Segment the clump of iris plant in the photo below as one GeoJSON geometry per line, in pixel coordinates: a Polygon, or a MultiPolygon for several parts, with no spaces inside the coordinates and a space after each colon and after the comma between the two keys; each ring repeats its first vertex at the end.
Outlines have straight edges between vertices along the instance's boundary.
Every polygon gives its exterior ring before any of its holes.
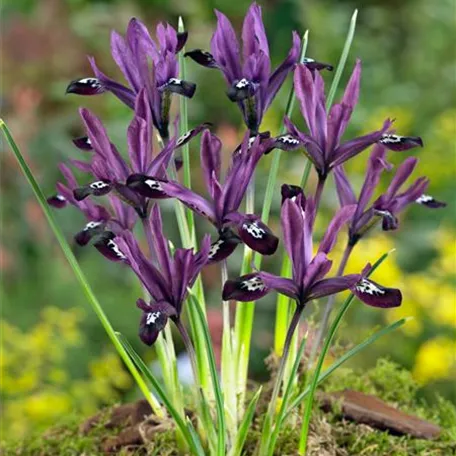
{"type": "MultiPolygon", "coordinates": [[[[420,137],[396,135],[388,118],[377,130],[360,137],[343,138],[359,99],[362,61],[357,60],[340,102],[328,107],[322,70],[332,70],[333,66],[304,57],[298,33],[293,32],[291,49],[280,65],[272,71],[268,42],[259,4],[251,4],[242,26],[242,48],[227,17],[216,10],[217,25],[210,44],[210,52],[200,49],[184,50],[189,36],[181,24],[177,32],[169,23],[156,26],[156,42],[143,23],[132,18],[124,37],[112,31],[110,51],[126,82],[117,82],[103,73],[92,58],[88,58],[94,74],[71,82],[66,93],[88,96],[110,92],[132,109],[131,121],[125,132],[127,148],[124,154],[113,144],[101,120],[84,107],[79,110],[86,134],[73,140],[81,156],[59,166],[65,181],[57,183],[57,193],[47,200],[56,209],[74,205],[85,217],[86,223],[75,230],[75,241],[80,247],[92,244],[104,257],[135,273],[146,293],[137,299],[139,336],[144,345],[157,347],[165,382],[165,391],[126,341],[114,338],[116,347],[140,385],[135,367],[151,380],[177,426],[183,454],[241,455],[260,390],[242,413],[246,383],[240,380],[240,359],[246,356],[239,347],[249,347],[251,335],[247,330],[239,338],[230,328],[227,301],[254,302],[275,291],[292,299],[294,311],[290,319],[284,318],[287,328],[281,360],[257,452],[260,456],[273,454],[275,442],[288,413],[302,401],[305,384],[285,375],[287,363],[295,365],[291,370],[296,375],[304,345],[293,351],[291,345],[304,309],[327,297],[326,307],[308,364],[310,368],[325,339],[310,388],[310,398],[319,380],[319,370],[337,325],[332,328],[326,341],[327,327],[335,295],[346,291],[373,308],[399,307],[408,294],[389,284],[380,284],[368,278],[373,271],[371,264],[354,274],[343,274],[353,249],[372,231],[380,227],[386,232],[399,228],[399,214],[414,203],[435,209],[446,205],[428,194],[429,180],[424,176],[405,186],[419,160],[409,156],[394,171],[386,156],[390,153],[400,154],[425,145],[420,137]],[[280,217],[282,243],[290,265],[290,274],[277,275],[262,268],[250,268],[228,279],[226,265],[238,244],[243,243],[257,254],[278,257],[280,239],[249,206],[244,210],[258,165],[269,154],[304,152],[318,179],[315,189],[284,183],[280,194],[266,191],[265,206],[271,208],[271,198],[282,201],[280,217]],[[191,99],[197,85],[180,77],[186,56],[205,67],[221,70],[227,84],[227,97],[239,106],[246,128],[241,145],[234,150],[227,150],[207,122],[188,130],[187,108],[172,120],[172,94],[191,99]],[[219,381],[205,317],[205,296],[201,273],[206,266],[222,262],[222,285],[219,293],[210,294],[212,304],[224,303],[224,316],[222,360],[223,384],[219,381]],[[260,132],[263,117],[290,73],[294,83],[288,105],[297,97],[307,131],[299,130],[293,121],[291,107],[285,115],[282,132],[260,132]],[[192,364],[195,387],[193,400],[185,403],[176,372],[176,354],[168,322],[173,322],[182,338],[192,364]],[[201,133],[199,166],[208,196],[199,195],[177,172],[182,162],[189,169],[188,143],[201,133]],[[314,228],[326,182],[332,175],[341,207],[328,223],[324,235],[318,240],[314,228]],[[364,182],[358,195],[344,166],[352,158],[370,149],[364,182]],[[160,204],[174,205],[184,246],[176,248],[168,241],[168,221],[163,225],[160,204]],[[191,211],[211,223],[211,231],[198,238],[191,211]],[[331,252],[342,235],[345,239],[345,251],[337,268],[333,268],[331,252]],[[194,407],[197,426],[184,421],[187,406],[194,407]],[[392,175],[387,191],[381,192],[378,187],[383,173],[392,175]],[[224,171],[222,155],[229,154],[229,167],[224,171]],[[276,410],[276,400],[282,390],[282,406],[276,410]],[[302,399],[290,403],[290,394],[302,399]],[[78,171],[79,182],[69,164],[78,171]],[[134,227],[140,222],[143,234],[134,227]]],[[[311,399],[308,400],[298,454],[305,454],[311,399]]],[[[345,60],[344,56],[335,80],[336,88],[345,60]]],[[[155,412],[160,415],[161,405],[154,401],[155,412]]],[[[105,315],[102,323],[109,328],[105,315]]]]}

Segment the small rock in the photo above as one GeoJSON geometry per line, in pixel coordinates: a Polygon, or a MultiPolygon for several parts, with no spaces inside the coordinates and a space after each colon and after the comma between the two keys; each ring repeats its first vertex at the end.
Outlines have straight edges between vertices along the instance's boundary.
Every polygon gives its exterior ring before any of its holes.
{"type": "Polygon", "coordinates": [[[332,410],[335,405],[340,403],[343,417],[354,422],[366,424],[374,428],[381,430],[386,430],[395,435],[410,435],[417,438],[426,439],[430,440],[438,437],[442,429],[438,426],[415,416],[409,415],[391,406],[374,396],[347,389],[343,391],[321,395],[321,408],[326,411],[332,410]]]}

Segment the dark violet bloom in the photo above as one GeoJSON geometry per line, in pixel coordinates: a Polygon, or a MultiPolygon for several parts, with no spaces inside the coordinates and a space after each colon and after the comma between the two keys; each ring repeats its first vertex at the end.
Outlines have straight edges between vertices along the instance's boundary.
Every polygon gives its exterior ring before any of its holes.
{"type": "Polygon", "coordinates": [[[69,168],[63,164],[58,167],[66,180],[66,184],[59,182],[57,185],[58,194],[49,198],[48,203],[54,207],[59,208],[65,207],[69,203],[77,208],[84,214],[87,219],[87,224],[75,236],[75,240],[77,244],[83,246],[88,244],[93,237],[102,234],[106,230],[110,232],[117,232],[133,229],[136,219],[135,211],[130,207],[123,204],[115,195],[109,195],[111,208],[109,212],[105,207],[93,203],[90,199],[86,199],[78,201],[74,196],[74,192],[79,186],[73,174],[69,168]]]}
{"type": "Polygon", "coordinates": [[[413,171],[418,160],[412,157],[407,158],[398,168],[387,191],[371,204],[370,203],[372,196],[378,185],[383,170],[391,171],[392,167],[385,159],[386,151],[384,146],[377,144],[373,149],[370,155],[365,179],[358,198],[356,196],[342,166],[337,167],[334,172],[337,191],[341,205],[343,206],[356,204],[356,210],[349,224],[349,241],[351,245],[355,244],[369,228],[371,228],[380,217],[382,220],[383,230],[397,229],[398,225],[397,214],[410,204],[415,202],[433,208],[444,207],[445,203],[439,202],[432,197],[424,194],[429,182],[425,177],[420,177],[403,192],[399,193],[400,189],[413,171]]]}
{"type": "Polygon", "coordinates": [[[246,134],[239,153],[233,155],[231,165],[226,175],[224,183],[220,183],[221,161],[221,143],[218,137],[205,130],[202,136],[201,143],[201,164],[205,183],[210,196],[210,201],[204,198],[176,182],[170,182],[162,184],[163,191],[169,196],[177,198],[185,205],[198,214],[210,221],[219,231],[219,238],[213,245],[208,259],[212,262],[222,260],[232,253],[236,246],[241,240],[251,248],[264,255],[271,255],[277,250],[278,240],[267,226],[255,214],[243,214],[238,211],[256,166],[264,152],[269,146],[267,142],[260,143],[260,137],[255,138],[252,143],[247,133],[246,134]],[[237,229],[238,236],[232,231],[226,229],[230,227],[237,229]]]}
{"type": "Polygon", "coordinates": [[[246,125],[256,135],[264,114],[270,105],[285,80],[289,72],[293,70],[298,60],[300,49],[300,39],[296,32],[293,32],[293,44],[286,59],[272,72],[268,43],[262,19],[261,7],[254,2],[248,10],[243,24],[242,37],[242,59],[238,41],[234,30],[228,18],[217,10],[217,27],[211,41],[211,53],[197,49],[185,53],[199,64],[211,68],[217,68],[221,70],[229,86],[227,94],[233,102],[237,102],[242,112],[246,125]]]}
{"type": "Polygon", "coordinates": [[[178,79],[179,72],[177,54],[185,44],[187,37],[187,33],[179,34],[168,24],[158,24],[156,31],[158,45],[153,41],[145,25],[133,17],[128,26],[125,39],[113,30],[111,37],[111,50],[113,58],[122,72],[129,85],[129,88],[111,79],[99,70],[93,58],[89,60],[96,77],[79,79],[71,82],[67,89],[67,93],[74,93],[82,95],[96,95],[107,91],[111,92],[129,107],[134,109],[136,97],[144,87],[149,100],[153,123],[163,138],[168,138],[170,99],[172,92],[192,98],[196,88],[195,84],[178,79]],[[152,66],[148,65],[151,60],[152,66]]]}
{"type": "Polygon", "coordinates": [[[152,345],[169,319],[176,323],[180,320],[183,304],[187,296],[188,288],[192,287],[201,270],[207,262],[210,248],[210,236],[205,236],[202,242],[200,252],[194,253],[192,249],[176,249],[173,256],[169,253],[168,240],[164,237],[161,217],[159,209],[156,204],[152,209],[149,221],[153,235],[154,249],[156,253],[157,265],[150,262],[141,251],[135,238],[131,232],[127,231],[112,239],[119,253],[124,256],[123,261],[129,265],[136,274],[150,295],[151,301],[147,303],[141,299],[137,300],[137,305],[143,312],[140,322],[139,336],[145,344],[152,345]]]}
{"type": "Polygon", "coordinates": [[[282,193],[284,197],[281,216],[284,244],[292,264],[292,279],[285,278],[261,271],[243,276],[235,280],[229,280],[224,284],[223,299],[235,299],[239,301],[249,301],[258,299],[275,290],[295,300],[299,308],[303,308],[309,301],[341,292],[350,289],[365,303],[377,307],[391,307],[400,305],[400,290],[386,288],[372,282],[364,277],[370,267],[366,267],[362,274],[353,274],[329,278],[325,278],[332,266],[332,262],[327,256],[336,243],[338,233],[342,227],[353,215],[356,209],[355,205],[345,206],[339,210],[330,223],[321,241],[316,256],[313,252],[312,232],[315,214],[315,201],[311,198],[304,199],[302,192],[297,191],[297,187],[285,186],[282,193]]]}
{"type": "Polygon", "coordinates": [[[161,182],[166,181],[166,169],[171,159],[176,146],[176,138],[171,139],[161,152],[153,157],[153,136],[151,116],[148,99],[145,91],[143,89],[136,100],[135,116],[129,126],[127,134],[129,163],[127,163],[110,140],[104,127],[99,119],[86,109],[81,109],[81,114],[93,152],[90,162],[72,160],[73,164],[80,169],[91,174],[95,180],[81,187],[74,190],[74,197],[80,202],[90,195],[101,196],[113,192],[126,203],[135,209],[141,217],[147,217],[147,210],[148,198],[167,198],[161,190],[161,182]],[[146,181],[141,178],[145,175],[150,176],[146,181]],[[138,189],[143,189],[142,193],[134,190],[138,189]]]}
{"type": "Polygon", "coordinates": [[[308,157],[314,165],[321,179],[325,179],[329,172],[335,167],[343,163],[361,152],[371,145],[381,140],[391,124],[390,120],[385,121],[383,127],[379,130],[357,138],[341,143],[342,138],[358,100],[361,71],[361,63],[358,59],[341,102],[332,106],[328,115],[326,111],[326,98],[324,92],[324,83],[320,74],[309,70],[305,65],[298,65],[294,77],[294,83],[302,114],[309,130],[309,134],[302,132],[286,117],[285,122],[289,132],[292,137],[300,140],[305,148],[308,157]]]}

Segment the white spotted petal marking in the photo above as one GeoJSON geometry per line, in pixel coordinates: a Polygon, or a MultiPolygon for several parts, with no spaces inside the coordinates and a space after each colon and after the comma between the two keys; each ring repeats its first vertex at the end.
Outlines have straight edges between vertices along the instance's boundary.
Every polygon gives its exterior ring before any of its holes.
{"type": "Polygon", "coordinates": [[[264,291],[266,287],[262,281],[259,277],[254,277],[244,281],[240,283],[240,288],[244,289],[250,292],[260,291],[264,291]]]}
{"type": "Polygon", "coordinates": [[[111,239],[109,241],[108,239],[107,245],[112,251],[119,259],[123,260],[127,259],[127,258],[123,253],[115,242],[111,239]]]}
{"type": "Polygon", "coordinates": [[[160,318],[161,314],[161,312],[157,311],[158,312],[153,312],[147,313],[146,320],[146,325],[148,325],[155,324],[158,319],[160,318]]]}
{"type": "Polygon", "coordinates": [[[256,239],[262,239],[266,233],[264,229],[259,226],[257,222],[254,222],[250,223],[244,223],[242,226],[243,229],[247,231],[250,235],[256,239]]]}
{"type": "Polygon", "coordinates": [[[362,281],[355,287],[357,291],[374,296],[385,295],[386,291],[378,287],[367,279],[362,279],[362,281]]]}

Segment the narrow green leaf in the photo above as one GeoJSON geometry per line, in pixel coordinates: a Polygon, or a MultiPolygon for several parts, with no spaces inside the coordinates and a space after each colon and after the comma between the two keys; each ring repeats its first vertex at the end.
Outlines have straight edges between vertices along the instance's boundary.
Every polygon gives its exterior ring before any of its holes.
{"type": "MultiPolygon", "coordinates": [[[[322,383],[327,378],[338,368],[347,361],[382,337],[401,327],[401,326],[414,317],[405,317],[383,328],[366,339],[362,342],[351,349],[336,361],[318,377],[318,384],[322,383]]],[[[292,410],[300,404],[310,391],[310,387],[308,387],[296,397],[288,409],[286,415],[292,412],[292,410]]]]}
{"type": "Polygon", "coordinates": [[[327,99],[326,104],[328,111],[332,105],[343,71],[345,66],[352,43],[354,36],[358,12],[356,8],[351,19],[349,28],[343,50],[341,56],[339,60],[335,74],[327,99]]]}
{"type": "Polygon", "coordinates": [[[47,203],[46,198],[34,176],[14,140],[7,126],[1,118],[0,120],[0,127],[22,171],[29,183],[45,215],[52,230],[86,297],[93,310],[99,319],[114,346],[133,377],[135,381],[154,411],[157,415],[163,417],[164,415],[160,405],[156,399],[149,390],[134,365],[118,340],[116,336],[113,328],[91,288],[64,235],[57,223],[47,203]]]}
{"type": "MultiPolygon", "coordinates": [[[[309,395],[306,406],[303,419],[299,447],[299,455],[305,455],[307,443],[308,432],[312,408],[313,400],[318,382],[318,380],[323,364],[325,358],[337,330],[344,316],[351,304],[355,296],[352,293],[343,304],[330,328],[317,362],[310,386],[309,395]]],[[[370,276],[383,262],[388,256],[390,252],[387,252],[378,259],[367,275],[370,276]]]]}
{"type": "Polygon", "coordinates": [[[197,436],[193,435],[189,427],[179,413],[174,407],[171,401],[160,384],[150,371],[147,366],[133,348],[125,337],[121,333],[117,332],[116,334],[120,342],[128,354],[142,374],[150,383],[156,391],[158,396],[165,406],[171,416],[182,433],[190,448],[193,450],[194,454],[200,454],[204,456],[204,452],[200,452],[199,448],[201,445],[197,436]]]}
{"type": "Polygon", "coordinates": [[[226,427],[224,411],[224,400],[217,371],[215,360],[215,356],[213,350],[209,332],[203,312],[195,294],[189,288],[189,298],[193,307],[194,307],[199,318],[199,322],[202,328],[203,336],[209,358],[209,365],[212,383],[215,394],[216,406],[217,411],[218,431],[219,442],[218,447],[218,456],[225,456],[225,449],[226,427]]]}
{"type": "Polygon", "coordinates": [[[252,398],[246,410],[240,425],[233,451],[231,456],[241,456],[247,435],[251,425],[255,412],[258,401],[262,391],[262,385],[258,390],[252,398]]]}

